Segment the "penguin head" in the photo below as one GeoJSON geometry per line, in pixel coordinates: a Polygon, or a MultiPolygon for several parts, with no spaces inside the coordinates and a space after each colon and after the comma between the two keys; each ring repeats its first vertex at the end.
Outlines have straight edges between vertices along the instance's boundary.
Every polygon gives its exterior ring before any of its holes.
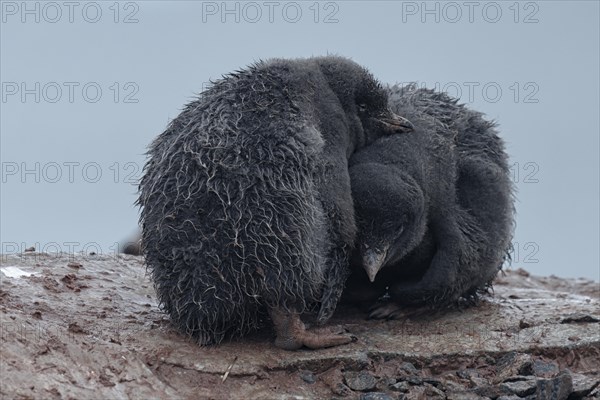
{"type": "Polygon", "coordinates": [[[393,166],[376,163],[362,163],[350,167],[352,193],[355,209],[355,215],[358,230],[356,252],[362,266],[372,283],[378,272],[383,268],[397,263],[420,243],[425,233],[426,219],[424,212],[424,199],[422,190],[412,178],[393,166]]]}
{"type": "Polygon", "coordinates": [[[350,116],[359,119],[368,142],[374,141],[377,137],[397,133],[407,133],[414,130],[412,123],[407,119],[394,113],[388,105],[388,91],[367,69],[348,59],[341,57],[329,56],[317,59],[319,66],[330,86],[340,101],[346,113],[350,116]]]}

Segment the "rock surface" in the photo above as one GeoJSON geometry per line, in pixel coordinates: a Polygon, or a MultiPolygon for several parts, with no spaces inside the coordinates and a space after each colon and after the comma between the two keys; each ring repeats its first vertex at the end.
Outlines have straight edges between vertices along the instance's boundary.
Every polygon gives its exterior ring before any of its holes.
{"type": "Polygon", "coordinates": [[[166,317],[157,307],[152,285],[146,276],[142,258],[133,256],[75,256],[28,252],[20,255],[2,255],[0,265],[0,397],[8,399],[97,398],[124,399],[130,398],[299,399],[346,397],[350,399],[501,399],[600,398],[600,298],[598,282],[531,276],[523,270],[510,271],[496,280],[494,296],[484,297],[476,307],[398,321],[365,320],[366,314],[354,309],[340,309],[331,323],[341,325],[360,339],[350,345],[318,351],[285,352],[274,347],[272,333],[267,329],[252,337],[202,349],[172,330],[166,317]]]}

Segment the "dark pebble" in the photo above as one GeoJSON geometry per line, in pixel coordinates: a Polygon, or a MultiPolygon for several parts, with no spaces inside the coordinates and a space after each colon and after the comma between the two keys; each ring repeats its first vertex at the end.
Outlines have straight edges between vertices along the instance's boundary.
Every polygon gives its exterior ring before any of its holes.
{"type": "Polygon", "coordinates": [[[449,400],[487,400],[490,398],[486,397],[482,397],[472,392],[464,391],[454,391],[446,393],[446,398],[449,400]]]}
{"type": "Polygon", "coordinates": [[[468,391],[453,391],[447,393],[447,400],[487,400],[490,398],[480,396],[472,392],[468,391]]]}
{"type": "Polygon", "coordinates": [[[572,313],[574,314],[569,314],[564,317],[561,321],[562,324],[571,323],[591,323],[600,322],[600,320],[599,319],[587,314],[581,313],[572,313]]]}
{"type": "Polygon", "coordinates": [[[542,379],[537,381],[537,387],[536,396],[538,400],[566,400],[573,390],[573,382],[572,377],[569,371],[563,370],[556,378],[550,379],[542,379]]]}
{"type": "Polygon", "coordinates": [[[442,380],[435,378],[429,377],[431,378],[423,378],[423,381],[437,388],[438,389],[443,390],[445,389],[445,385],[442,380]]]}
{"type": "Polygon", "coordinates": [[[514,394],[505,387],[488,385],[484,385],[473,389],[474,393],[484,397],[497,398],[503,395],[510,395],[514,394]]]}
{"type": "Polygon", "coordinates": [[[314,374],[310,371],[305,370],[301,371],[300,372],[300,376],[303,381],[310,384],[314,384],[316,382],[316,378],[314,374]]]}
{"type": "Polygon", "coordinates": [[[359,399],[362,400],[395,400],[395,398],[385,393],[379,392],[371,392],[369,393],[364,393],[360,395],[359,399]]]}
{"type": "Polygon", "coordinates": [[[417,376],[410,376],[405,379],[405,380],[410,383],[414,385],[420,385],[423,383],[423,379],[417,376]]]}
{"type": "Polygon", "coordinates": [[[446,396],[443,391],[431,385],[426,383],[424,386],[425,386],[425,395],[427,399],[437,400],[438,399],[442,400],[446,399],[446,396]]]}
{"type": "Polygon", "coordinates": [[[513,351],[508,353],[499,359],[496,366],[496,375],[494,382],[500,383],[516,375],[532,375],[532,366],[533,364],[531,356],[527,354],[518,353],[513,351]]]}
{"type": "Polygon", "coordinates": [[[390,385],[390,389],[396,391],[402,392],[405,393],[409,391],[410,385],[408,382],[402,381],[394,384],[390,385]]]}
{"type": "Polygon", "coordinates": [[[418,369],[411,363],[409,362],[404,362],[400,365],[400,369],[410,374],[411,374],[415,375],[419,373],[418,369]]]}
{"type": "Polygon", "coordinates": [[[510,382],[505,382],[499,386],[506,388],[512,393],[521,397],[524,397],[535,393],[537,385],[537,382],[535,378],[531,378],[523,380],[510,382]]]}
{"type": "Polygon", "coordinates": [[[473,377],[479,377],[479,373],[474,369],[461,369],[456,372],[456,374],[459,378],[464,379],[470,379],[473,377]]]}
{"type": "Polygon", "coordinates": [[[344,380],[347,386],[353,390],[360,391],[367,391],[373,389],[376,385],[377,381],[375,377],[371,374],[365,371],[357,372],[352,371],[344,373],[344,380]]]}
{"type": "Polygon", "coordinates": [[[556,376],[559,372],[559,368],[556,364],[549,362],[545,362],[540,360],[536,360],[533,362],[532,369],[533,375],[543,378],[552,378],[556,376]]]}
{"type": "Polygon", "coordinates": [[[531,327],[532,325],[533,324],[528,321],[526,321],[522,319],[519,322],[519,328],[521,329],[525,329],[531,327]]]}
{"type": "Polygon", "coordinates": [[[376,385],[376,390],[379,391],[384,391],[389,390],[389,388],[397,382],[397,380],[393,378],[388,377],[384,377],[380,379],[379,379],[376,385]]]}
{"type": "Polygon", "coordinates": [[[594,389],[600,385],[600,379],[586,376],[582,374],[572,373],[573,385],[573,391],[570,397],[577,398],[581,398],[591,393],[594,389]]]}

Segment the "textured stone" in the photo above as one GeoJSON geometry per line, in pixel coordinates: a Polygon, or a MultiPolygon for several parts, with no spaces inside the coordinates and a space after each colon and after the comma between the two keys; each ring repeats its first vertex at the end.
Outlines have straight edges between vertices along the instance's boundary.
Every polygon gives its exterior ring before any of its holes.
{"type": "Polygon", "coordinates": [[[503,382],[511,377],[518,375],[530,375],[532,367],[532,360],[530,355],[515,352],[514,350],[501,357],[496,364],[497,373],[493,383],[498,383],[503,382]]]}
{"type": "Polygon", "coordinates": [[[402,362],[400,365],[400,369],[408,374],[413,375],[417,375],[419,374],[419,370],[411,363],[409,362],[402,362]]]}
{"type": "Polygon", "coordinates": [[[539,400],[566,400],[573,390],[573,382],[572,377],[569,371],[564,370],[556,377],[552,379],[546,379],[538,380],[537,383],[536,398],[539,400]]]}
{"type": "Polygon", "coordinates": [[[544,378],[553,378],[559,373],[559,369],[557,365],[551,362],[547,362],[540,360],[536,360],[533,362],[532,369],[533,375],[544,378]]]}
{"type": "Polygon", "coordinates": [[[470,391],[452,391],[450,392],[446,392],[447,400],[485,400],[489,399],[488,397],[484,397],[470,391]]]}
{"type": "Polygon", "coordinates": [[[533,394],[536,390],[537,382],[535,378],[528,378],[526,379],[517,381],[507,382],[502,383],[500,386],[506,388],[512,393],[518,396],[523,397],[533,394]]]}
{"type": "Polygon", "coordinates": [[[596,377],[591,377],[581,374],[575,373],[571,373],[573,381],[573,391],[571,396],[575,398],[580,398],[586,396],[591,393],[594,389],[600,385],[600,378],[596,377]]]}
{"type": "Polygon", "coordinates": [[[495,398],[499,397],[503,395],[512,395],[513,393],[508,388],[500,386],[487,385],[483,385],[473,389],[473,392],[484,397],[495,398]]]}
{"type": "Polygon", "coordinates": [[[347,386],[353,390],[360,391],[365,391],[374,389],[376,385],[377,381],[375,377],[370,373],[365,371],[355,372],[352,371],[344,373],[344,380],[347,386]]]}
{"type": "Polygon", "coordinates": [[[411,385],[408,382],[404,381],[400,381],[390,386],[390,387],[392,390],[401,392],[405,393],[409,391],[411,385]]]}
{"type": "Polygon", "coordinates": [[[362,393],[359,397],[360,400],[394,400],[396,399],[388,394],[381,392],[371,392],[369,393],[362,393]]]}
{"type": "Polygon", "coordinates": [[[441,390],[429,384],[425,383],[424,388],[425,386],[425,394],[427,399],[431,399],[435,400],[440,399],[445,399],[446,397],[445,393],[441,390]]]}
{"type": "Polygon", "coordinates": [[[301,371],[300,372],[300,376],[303,381],[310,384],[314,384],[316,381],[316,377],[311,371],[303,370],[301,371]]]}

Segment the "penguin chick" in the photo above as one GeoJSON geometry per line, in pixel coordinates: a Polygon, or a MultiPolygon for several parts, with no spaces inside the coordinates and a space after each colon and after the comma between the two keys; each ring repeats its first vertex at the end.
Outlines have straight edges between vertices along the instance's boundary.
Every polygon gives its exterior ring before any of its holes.
{"type": "MultiPolygon", "coordinates": [[[[457,224],[452,214],[456,208],[455,193],[452,182],[456,180],[452,133],[436,120],[408,106],[403,110],[416,128],[411,135],[396,135],[382,138],[353,155],[349,164],[352,191],[358,228],[357,245],[353,259],[354,273],[349,282],[347,291],[358,293],[364,285],[372,301],[384,295],[389,285],[399,280],[417,282],[426,272],[432,259],[436,246],[430,244],[433,232],[441,234],[442,230],[437,226],[457,224]],[[426,244],[419,248],[427,236],[426,244]],[[357,266],[365,270],[361,273],[357,266]],[[369,283],[365,282],[365,272],[369,283]]],[[[455,230],[451,235],[460,236],[455,230]]]]}
{"type": "Polygon", "coordinates": [[[319,309],[318,322],[325,323],[334,311],[349,272],[348,259],[354,244],[356,230],[348,169],[348,158],[358,149],[383,136],[412,130],[411,123],[389,111],[387,92],[366,69],[345,58],[331,56],[296,60],[275,59],[258,63],[218,80],[196,100],[192,101],[150,145],[139,194],[142,251],[154,282],[160,304],[180,331],[195,338],[202,345],[219,343],[226,338],[239,337],[259,328],[265,313],[270,316],[275,329],[277,346],[289,350],[302,347],[319,348],[344,344],[352,340],[348,336],[308,330],[300,319],[303,314],[319,309]]]}
{"type": "Polygon", "coordinates": [[[358,226],[358,244],[353,264],[363,266],[365,273],[355,268],[348,282],[345,299],[375,300],[388,291],[391,299],[400,304],[423,304],[444,305],[463,297],[469,297],[486,288],[497,273],[509,253],[514,214],[512,185],[509,178],[506,153],[492,123],[487,122],[480,113],[467,109],[448,96],[410,86],[406,88],[390,88],[390,103],[393,110],[401,113],[412,121],[417,130],[411,135],[383,138],[354,155],[350,162],[350,172],[358,226]]]}

